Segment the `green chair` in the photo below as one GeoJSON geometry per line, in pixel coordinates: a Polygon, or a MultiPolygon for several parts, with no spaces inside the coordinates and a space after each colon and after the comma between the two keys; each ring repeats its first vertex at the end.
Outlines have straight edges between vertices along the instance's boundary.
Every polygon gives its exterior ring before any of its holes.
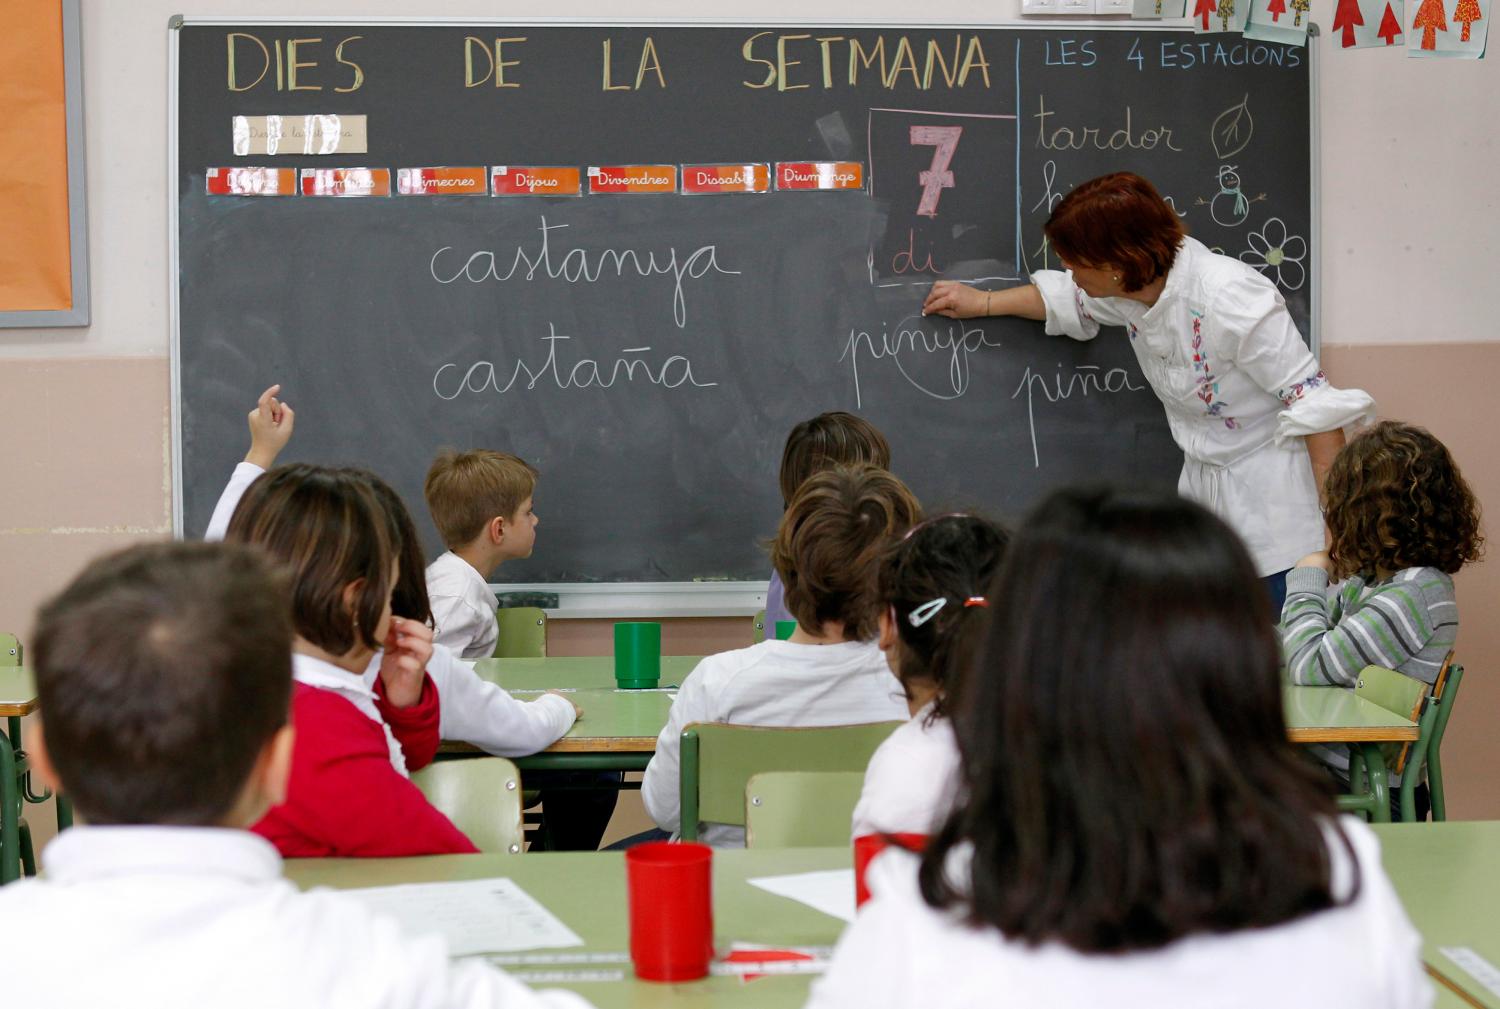
{"type": "Polygon", "coordinates": [[[12,667],[21,665],[21,646],[19,640],[14,634],[6,633],[0,633],[0,666],[8,666],[12,667]]]}
{"type": "Polygon", "coordinates": [[[1440,751],[1464,671],[1463,665],[1452,662],[1451,652],[1434,686],[1429,705],[1437,708],[1429,745],[1425,754],[1427,776],[1433,821],[1446,821],[1446,812],[1440,751]]]}
{"type": "Polygon", "coordinates": [[[768,772],[752,775],[745,788],[746,845],[750,848],[798,847],[846,847],[850,845],[852,815],[862,790],[865,775],[863,771],[803,771],[799,772],[768,772]]]}
{"type": "Polygon", "coordinates": [[[546,611],[536,607],[502,607],[497,610],[497,622],[499,626],[499,635],[493,658],[545,658],[547,653],[546,611]]]}
{"type": "Polygon", "coordinates": [[[682,840],[697,840],[700,821],[745,825],[745,788],[751,776],[768,771],[863,771],[875,749],[901,722],[888,722],[822,727],[768,727],[696,722],[685,727],[681,737],[680,814],[682,840]]]}
{"type": "Polygon", "coordinates": [[[766,610],[762,609],[755,614],[752,620],[752,643],[759,643],[765,640],[767,636],[766,629],[766,610]]]}
{"type": "MultiPolygon", "coordinates": [[[[1440,736],[1437,726],[1441,718],[1444,728],[1456,693],[1455,681],[1462,678],[1462,667],[1453,665],[1451,652],[1431,689],[1425,683],[1384,667],[1368,666],[1361,671],[1355,687],[1356,695],[1418,724],[1419,735],[1415,742],[1380,745],[1384,765],[1402,777],[1398,798],[1402,822],[1416,821],[1415,789],[1436,765],[1436,784],[1429,787],[1434,796],[1433,807],[1435,819],[1447,815],[1441,799],[1441,764],[1434,765],[1435,742],[1440,736]]],[[[1373,819],[1380,817],[1389,804],[1385,787],[1379,787],[1363,747],[1350,747],[1350,794],[1338,797],[1340,810],[1362,813],[1373,819]]]]}
{"type": "Polygon", "coordinates": [[[498,756],[463,760],[436,762],[412,774],[411,779],[433,806],[443,813],[483,852],[520,853],[523,849],[520,775],[514,764],[498,756]]]}

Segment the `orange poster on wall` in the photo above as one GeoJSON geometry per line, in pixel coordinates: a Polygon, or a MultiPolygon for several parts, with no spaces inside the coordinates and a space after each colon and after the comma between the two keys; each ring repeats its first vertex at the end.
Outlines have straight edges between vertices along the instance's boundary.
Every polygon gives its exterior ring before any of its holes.
{"type": "Polygon", "coordinates": [[[0,164],[0,311],[69,310],[73,303],[71,284],[62,0],[0,0],[0,108],[7,120],[0,164]]]}

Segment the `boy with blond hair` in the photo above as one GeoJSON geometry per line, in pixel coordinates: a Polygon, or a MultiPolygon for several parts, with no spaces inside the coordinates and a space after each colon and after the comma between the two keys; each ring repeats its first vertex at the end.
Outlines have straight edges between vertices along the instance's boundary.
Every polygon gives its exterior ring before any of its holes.
{"type": "Polygon", "coordinates": [[[426,579],[435,625],[434,640],[469,660],[493,655],[498,639],[495,597],[489,588],[488,579],[503,561],[531,556],[538,520],[532,509],[537,470],[512,454],[482,449],[461,452],[449,450],[440,453],[431,465],[424,484],[424,494],[431,516],[448,550],[426,568],[426,579]]]}

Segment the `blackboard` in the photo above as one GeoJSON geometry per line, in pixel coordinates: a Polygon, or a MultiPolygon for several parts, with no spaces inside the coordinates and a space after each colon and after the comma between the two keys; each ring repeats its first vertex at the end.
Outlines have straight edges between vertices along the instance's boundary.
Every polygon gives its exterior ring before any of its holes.
{"type": "Polygon", "coordinates": [[[299,416],[290,458],[371,466],[397,486],[438,550],[420,493],[425,469],[441,445],[513,450],[539,468],[537,553],[502,572],[514,582],[756,580],[769,571],[762,545],[781,513],[775,474],[785,433],[797,421],[829,408],[859,411],[889,435],[896,469],[930,508],[976,507],[1012,516],[1055,485],[1087,477],[1174,483],[1182,459],[1122,334],[1109,330],[1089,344],[1046,335],[1035,322],[922,319],[919,303],[935,276],[971,279],[997,289],[1057,263],[1040,234],[1050,206],[1074,184],[1110,170],[1131,169],[1153,179],[1197,238],[1232,255],[1280,249],[1279,263],[1256,262],[1279,283],[1304,334],[1311,320],[1313,203],[1308,50],[1190,31],[914,26],[214,23],[175,28],[175,392],[180,529],[197,535],[245,441],[244,415],[258,390],[278,380],[299,416]],[[457,196],[365,198],[207,196],[204,174],[217,166],[356,167],[767,163],[844,160],[864,166],[862,190],[714,195],[457,196]],[[367,153],[234,155],[232,116],[365,115],[367,153]]]}

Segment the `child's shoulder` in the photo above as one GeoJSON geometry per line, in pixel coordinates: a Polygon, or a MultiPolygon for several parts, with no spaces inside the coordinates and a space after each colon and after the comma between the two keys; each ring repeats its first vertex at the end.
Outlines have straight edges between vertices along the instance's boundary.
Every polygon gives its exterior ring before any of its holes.
{"type": "Polygon", "coordinates": [[[351,741],[378,743],[381,751],[385,750],[384,735],[380,726],[348,699],[336,691],[298,682],[294,684],[293,704],[294,715],[298,730],[297,748],[319,749],[345,745],[351,741]]]}

